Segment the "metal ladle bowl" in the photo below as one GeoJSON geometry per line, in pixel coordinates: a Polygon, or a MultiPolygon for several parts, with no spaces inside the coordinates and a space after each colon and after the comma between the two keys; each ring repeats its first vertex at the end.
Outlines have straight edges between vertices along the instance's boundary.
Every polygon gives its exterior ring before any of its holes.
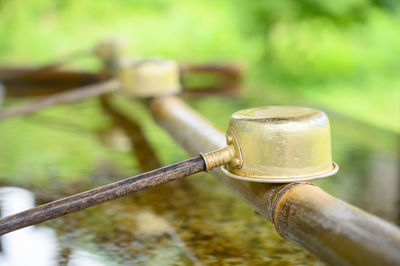
{"type": "Polygon", "coordinates": [[[234,113],[230,120],[227,135],[228,144],[233,142],[239,159],[236,163],[223,166],[222,171],[227,175],[233,178],[249,181],[271,183],[280,183],[309,180],[331,176],[338,171],[338,165],[332,161],[331,152],[331,142],[329,121],[327,115],[321,111],[303,107],[285,106],[270,106],[247,109],[234,113]]]}

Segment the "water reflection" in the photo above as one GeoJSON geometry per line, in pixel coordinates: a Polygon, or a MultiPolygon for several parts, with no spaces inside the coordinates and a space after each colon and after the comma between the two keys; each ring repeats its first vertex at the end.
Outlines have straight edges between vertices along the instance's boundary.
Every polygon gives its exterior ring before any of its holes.
{"type": "MultiPolygon", "coordinates": [[[[95,253],[88,252],[77,247],[67,252],[66,260],[59,261],[58,241],[55,230],[49,227],[37,226],[31,226],[6,234],[0,238],[1,247],[0,258],[0,266],[20,266],[24,265],[39,266],[49,266],[62,264],[60,265],[76,266],[80,265],[91,266],[95,266],[112,265],[104,262],[108,259],[95,253]]],[[[0,204],[1,216],[4,217],[34,207],[35,199],[33,193],[25,189],[14,187],[0,187],[0,204]]],[[[61,253],[65,254],[65,250],[62,250],[61,253]]]]}
{"type": "Polygon", "coordinates": [[[369,158],[369,162],[364,199],[364,205],[369,211],[389,220],[399,223],[400,205],[399,206],[400,186],[400,176],[398,162],[393,158],[380,154],[372,154],[369,158]],[[379,199],[377,200],[370,200],[372,199],[379,199]]]}
{"type": "MultiPolygon", "coordinates": [[[[1,265],[15,266],[26,265],[56,265],[57,251],[57,241],[54,230],[47,228],[31,226],[8,234],[1,237],[1,248],[0,261],[1,265]]],[[[34,195],[30,192],[24,189],[13,187],[2,187],[0,190],[0,194],[1,216],[3,217],[34,207],[34,195]]]]}
{"type": "Polygon", "coordinates": [[[278,236],[271,224],[262,217],[256,214],[245,204],[227,189],[219,185],[214,178],[206,174],[202,174],[164,185],[107,203],[48,222],[47,225],[51,226],[56,229],[60,247],[64,249],[73,246],[83,246],[92,252],[101,253],[108,257],[114,263],[122,265],[200,265],[241,264],[263,264],[268,263],[275,265],[282,263],[319,264],[314,258],[302,249],[278,236]]]}
{"type": "Polygon", "coordinates": [[[315,182],[325,190],[330,193],[365,210],[392,222],[400,225],[400,173],[399,142],[400,138],[398,134],[379,129],[350,119],[330,114],[330,118],[332,126],[333,152],[333,156],[340,166],[340,170],[337,176],[315,182]]]}
{"type": "Polygon", "coordinates": [[[104,258],[96,254],[81,250],[77,249],[73,250],[71,254],[69,255],[68,266],[99,266],[110,265],[108,262],[107,265],[104,261],[104,258]]]}
{"type": "MultiPolygon", "coordinates": [[[[18,238],[19,231],[2,237],[1,265],[35,265],[35,258],[42,265],[159,265],[168,264],[177,265],[193,265],[200,264],[209,265],[232,264],[262,265],[266,264],[277,265],[296,264],[318,265],[322,264],[304,250],[278,236],[271,224],[253,211],[230,191],[208,174],[200,174],[76,213],[48,222],[43,226],[26,228],[25,238],[18,238]],[[28,253],[40,246],[49,253],[31,259],[28,253]],[[14,256],[15,260],[29,258],[29,260],[13,262],[10,258],[14,256]],[[28,256],[22,256],[26,251],[28,256]]],[[[338,175],[317,182],[323,189],[337,197],[393,222],[399,222],[399,191],[400,193],[398,135],[347,119],[333,114],[329,114],[332,126],[333,156],[341,168],[338,175]]],[[[0,195],[3,216],[33,206],[34,198],[29,192],[16,188],[2,188],[0,195]],[[30,196],[16,196],[9,191],[22,192],[30,196]],[[6,206],[21,206],[8,212],[6,206]],[[24,198],[23,203],[17,202],[24,198]]],[[[149,139],[149,147],[158,147],[157,152],[166,154],[163,164],[182,159],[175,155],[175,150],[181,150],[173,142],[167,143],[160,130],[155,125],[143,130],[143,134],[149,139]]],[[[47,186],[37,193],[37,202],[44,202],[56,198],[47,186]]],[[[122,131],[112,127],[105,135],[107,143],[108,138],[121,140],[122,131]]],[[[67,188],[73,185],[62,183],[58,197],[65,196],[67,188]]],[[[79,180],[82,187],[100,185],[89,178],[90,182],[79,180]]],[[[130,154],[135,155],[134,149],[140,150],[133,142],[129,144],[130,154]]],[[[103,169],[98,175],[103,177],[108,175],[103,169]]],[[[112,165],[116,162],[110,158],[106,163],[112,165]]],[[[199,102],[198,106],[208,107],[206,103],[199,102]]],[[[113,172],[109,176],[118,176],[113,172]]],[[[101,180],[108,183],[112,180],[101,180]]]]}

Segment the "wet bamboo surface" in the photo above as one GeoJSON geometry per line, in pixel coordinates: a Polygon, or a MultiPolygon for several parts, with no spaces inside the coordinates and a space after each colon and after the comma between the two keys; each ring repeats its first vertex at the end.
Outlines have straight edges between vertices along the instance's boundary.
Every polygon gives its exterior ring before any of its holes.
{"type": "Polygon", "coordinates": [[[152,171],[109,184],[84,192],[40,206],[12,215],[0,219],[0,235],[22,228],[49,220],[74,212],[81,210],[109,201],[125,196],[131,193],[139,191],[165,183],[182,178],[189,175],[205,170],[205,165],[202,157],[198,156],[197,157],[152,171]]]}
{"type": "MultiPolygon", "coordinates": [[[[279,233],[288,240],[298,244],[326,263],[334,265],[362,265],[366,263],[378,265],[395,265],[400,264],[400,230],[395,226],[379,218],[332,197],[314,185],[309,183],[275,184],[261,184],[231,179],[223,174],[218,168],[211,172],[258,212],[272,222],[279,233]]],[[[220,148],[225,145],[225,138],[223,133],[214,127],[206,120],[192,110],[178,98],[172,97],[156,99],[152,105],[152,110],[155,120],[162,126],[191,154],[195,154],[201,151],[208,151],[220,148]]]]}
{"type": "Polygon", "coordinates": [[[337,265],[400,265],[400,233],[397,227],[381,219],[335,198],[329,195],[316,186],[302,186],[290,186],[285,193],[281,195],[274,207],[272,219],[276,229],[283,237],[296,243],[305,248],[323,261],[337,265]]]}

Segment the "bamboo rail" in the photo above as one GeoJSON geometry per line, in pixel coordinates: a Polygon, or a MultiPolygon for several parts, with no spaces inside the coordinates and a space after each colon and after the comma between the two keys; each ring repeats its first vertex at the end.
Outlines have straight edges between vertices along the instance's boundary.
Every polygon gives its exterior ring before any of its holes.
{"type": "Polygon", "coordinates": [[[0,82],[4,83],[5,91],[5,96],[12,98],[19,98],[43,96],[48,96],[65,91],[72,90],[76,88],[105,81],[110,78],[108,74],[104,72],[97,73],[57,69],[48,70],[43,72],[36,72],[31,68],[4,68],[0,67],[0,82]],[[16,76],[10,80],[9,76],[16,76]],[[23,73],[30,73],[26,75],[23,73]]]}
{"type": "MultiPolygon", "coordinates": [[[[255,210],[273,223],[278,233],[284,238],[301,246],[326,263],[334,265],[400,265],[400,229],[392,224],[329,195],[313,184],[304,182],[284,184],[274,184],[256,183],[233,179],[225,175],[219,168],[215,168],[211,173],[246,202],[255,210]]],[[[156,98],[152,103],[151,108],[154,118],[190,154],[219,149],[225,145],[225,135],[189,107],[181,99],[174,97],[156,98]]]]}
{"type": "Polygon", "coordinates": [[[127,116],[116,108],[112,103],[111,98],[113,97],[110,95],[105,95],[100,98],[100,102],[101,106],[106,114],[110,117],[116,126],[120,127],[124,132],[131,142],[131,152],[133,153],[133,157],[137,159],[138,165],[142,172],[145,172],[161,167],[161,164],[153,148],[147,139],[139,123],[132,118],[127,116]]]}
{"type": "Polygon", "coordinates": [[[42,74],[51,71],[53,71],[70,62],[75,59],[79,59],[81,57],[86,55],[90,55],[92,53],[89,51],[79,51],[74,53],[73,53],[63,57],[56,61],[40,66],[23,70],[21,71],[10,71],[7,76],[2,78],[3,81],[11,81],[17,79],[23,79],[42,74]]]}

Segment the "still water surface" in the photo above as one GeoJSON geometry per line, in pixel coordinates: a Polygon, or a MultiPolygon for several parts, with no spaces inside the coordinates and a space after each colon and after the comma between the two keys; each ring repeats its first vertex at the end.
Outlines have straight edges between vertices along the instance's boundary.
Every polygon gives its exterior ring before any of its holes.
{"type": "MultiPolygon", "coordinates": [[[[202,265],[288,265],[318,265],[322,264],[303,249],[281,238],[270,223],[256,213],[210,175],[206,174],[198,174],[182,180],[167,184],[48,222],[11,233],[1,237],[0,265],[202,265]]],[[[339,175],[315,182],[329,193],[399,225],[400,212],[399,203],[400,188],[399,169],[399,135],[389,132],[333,114],[329,114],[332,128],[333,150],[333,157],[340,166],[339,175]]],[[[36,204],[41,204],[73,192],[77,192],[91,187],[93,184],[82,183],[75,186],[76,191],[62,187],[49,191],[38,188],[32,189],[33,193],[25,189],[14,187],[1,187],[0,192],[1,212],[2,216],[34,206],[36,196],[36,204]]],[[[120,138],[118,131],[112,130],[114,138],[120,138]]]]}

